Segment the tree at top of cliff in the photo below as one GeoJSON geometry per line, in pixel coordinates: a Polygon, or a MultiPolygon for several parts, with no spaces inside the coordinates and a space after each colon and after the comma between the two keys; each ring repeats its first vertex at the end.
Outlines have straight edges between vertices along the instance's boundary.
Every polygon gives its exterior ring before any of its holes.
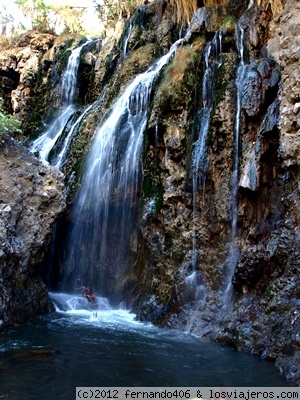
{"type": "Polygon", "coordinates": [[[92,20],[97,21],[96,14],[97,5],[91,0],[14,0],[14,2],[2,5],[0,0],[0,5],[1,15],[5,16],[5,21],[2,17],[0,21],[2,30],[2,35],[9,37],[28,30],[35,29],[39,31],[52,31],[58,34],[64,32],[79,33],[86,34],[87,25],[90,28],[94,24],[92,20]],[[4,26],[8,23],[13,26],[8,26],[6,30],[4,26]],[[8,18],[14,14],[14,18],[8,18]]]}
{"type": "Polygon", "coordinates": [[[42,0],[15,0],[15,4],[19,7],[26,18],[28,18],[32,25],[32,27],[41,30],[45,30],[50,29],[48,22],[48,14],[51,8],[42,0]]]}
{"type": "Polygon", "coordinates": [[[63,31],[71,33],[84,33],[84,29],[82,26],[83,16],[86,6],[76,6],[76,2],[74,0],[71,4],[69,0],[62,0],[58,1],[52,0],[15,0],[16,5],[20,8],[22,12],[28,19],[31,26],[29,27],[42,31],[52,30],[59,34],[63,31]]]}

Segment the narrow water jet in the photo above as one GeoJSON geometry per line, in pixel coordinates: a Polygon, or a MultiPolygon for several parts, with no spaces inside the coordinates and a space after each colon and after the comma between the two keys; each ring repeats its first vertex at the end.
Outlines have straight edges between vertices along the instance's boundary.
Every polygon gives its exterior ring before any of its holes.
{"type": "Polygon", "coordinates": [[[128,49],[128,45],[130,38],[133,25],[135,18],[135,16],[131,17],[133,18],[130,18],[129,22],[125,30],[121,40],[122,40],[122,57],[125,58],[127,54],[128,49]]]}
{"type": "Polygon", "coordinates": [[[240,59],[236,74],[236,79],[235,83],[236,87],[236,112],[234,128],[233,132],[234,136],[233,157],[233,168],[231,180],[231,193],[230,198],[231,220],[231,242],[228,254],[223,266],[224,268],[224,289],[222,299],[222,315],[226,315],[231,310],[233,292],[232,279],[239,257],[239,249],[235,242],[237,235],[238,209],[239,168],[240,150],[241,111],[242,97],[243,84],[245,73],[244,46],[244,31],[241,25],[237,23],[236,30],[236,44],[240,59]]]}
{"type": "Polygon", "coordinates": [[[202,207],[204,203],[205,186],[209,165],[207,146],[208,135],[215,98],[215,78],[216,70],[222,65],[222,32],[218,29],[213,39],[206,47],[204,53],[204,62],[205,68],[202,81],[202,107],[199,112],[199,132],[197,141],[194,144],[192,155],[192,185],[193,207],[193,232],[192,269],[192,273],[186,279],[185,283],[194,288],[195,294],[196,310],[192,315],[187,328],[190,332],[195,318],[195,314],[200,308],[204,306],[207,295],[207,289],[203,281],[201,271],[197,270],[198,254],[196,232],[196,221],[200,217],[198,207],[198,196],[199,187],[202,187],[202,207]]]}
{"type": "Polygon", "coordinates": [[[249,0],[249,2],[247,10],[249,10],[254,4],[254,0],[249,0]]]}
{"type": "Polygon", "coordinates": [[[203,187],[203,199],[205,188],[205,183],[208,170],[208,163],[207,142],[212,110],[214,105],[215,95],[215,75],[216,69],[220,67],[222,63],[221,57],[222,49],[222,33],[219,29],[216,33],[212,41],[207,46],[204,53],[205,70],[202,83],[202,107],[199,113],[200,122],[198,140],[194,143],[194,147],[192,155],[192,176],[193,198],[193,208],[194,222],[196,217],[197,201],[197,191],[199,186],[203,187]]]}

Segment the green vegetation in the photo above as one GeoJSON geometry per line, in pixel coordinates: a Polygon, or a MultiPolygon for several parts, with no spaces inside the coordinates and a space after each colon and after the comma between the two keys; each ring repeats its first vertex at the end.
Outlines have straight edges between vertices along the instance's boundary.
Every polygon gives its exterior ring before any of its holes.
{"type": "Polygon", "coordinates": [[[183,99],[187,103],[192,103],[194,96],[194,91],[197,83],[196,81],[197,77],[196,72],[200,58],[199,49],[201,43],[200,41],[194,46],[186,45],[179,49],[171,62],[167,67],[164,72],[163,78],[160,84],[156,100],[163,111],[164,108],[168,112],[173,111],[180,111],[183,106],[183,99]]]}
{"type": "Polygon", "coordinates": [[[43,0],[15,0],[15,3],[20,9],[26,18],[28,18],[32,23],[32,28],[38,30],[42,32],[50,29],[49,22],[49,18],[48,18],[51,7],[47,5],[43,0]]]}
{"type": "Polygon", "coordinates": [[[101,31],[104,34],[106,26],[113,27],[121,16],[128,18],[139,5],[143,4],[143,0],[126,0],[122,1],[116,0],[93,0],[93,4],[77,3],[73,4],[72,0],[15,0],[10,4],[0,4],[0,22],[2,35],[10,39],[17,37],[25,31],[33,29],[42,32],[54,32],[59,34],[63,33],[68,34],[79,33],[89,36],[99,36],[101,31]],[[86,22],[91,18],[91,9],[95,17],[96,17],[91,24],[86,22]],[[18,16],[13,15],[18,7],[18,16]]]}
{"type": "Polygon", "coordinates": [[[20,133],[22,132],[21,127],[21,122],[10,115],[4,112],[3,107],[3,100],[0,96],[0,134],[4,132],[9,132],[20,133]]]}
{"type": "Polygon", "coordinates": [[[16,18],[12,15],[14,9],[4,5],[0,6],[1,10],[0,17],[0,24],[3,24],[2,31],[4,26],[4,36],[10,38],[17,37],[23,32],[32,29],[42,32],[48,32],[55,31],[59,25],[60,29],[63,25],[65,33],[84,33],[81,23],[81,18],[87,7],[74,7],[70,1],[66,0],[57,1],[55,0],[14,0],[14,3],[17,7],[19,11],[18,16],[20,17],[16,18]],[[7,26],[8,31],[5,30],[7,26]]]}
{"type": "Polygon", "coordinates": [[[121,74],[122,81],[128,81],[129,77],[131,79],[134,75],[142,72],[146,70],[149,66],[159,55],[159,47],[153,43],[149,43],[131,52],[125,62],[124,62],[121,74]]]}
{"type": "Polygon", "coordinates": [[[234,33],[235,31],[236,24],[237,22],[235,17],[231,15],[226,15],[224,19],[222,25],[223,32],[224,31],[228,33],[234,33]]]}
{"type": "Polygon", "coordinates": [[[147,208],[151,205],[151,210],[147,210],[152,214],[155,214],[159,212],[163,205],[163,198],[165,189],[161,180],[161,170],[157,162],[156,151],[150,151],[150,143],[147,134],[145,137],[143,149],[143,167],[142,190],[142,197],[139,206],[140,212],[145,212],[147,208]]]}
{"type": "MultiPolygon", "coordinates": [[[[33,29],[43,32],[51,31],[69,33],[77,33],[81,32],[84,35],[93,36],[98,27],[97,37],[100,31],[105,32],[106,28],[114,27],[121,17],[128,19],[134,12],[139,7],[145,4],[144,0],[93,0],[93,5],[73,4],[72,0],[15,0],[11,3],[18,7],[18,14],[23,18],[15,17],[15,9],[8,5],[0,5],[0,24],[2,24],[2,30],[4,36],[11,38],[27,30],[33,29]],[[94,14],[99,22],[95,25],[86,25],[84,21],[86,17],[85,13],[91,10],[92,6],[94,14]]],[[[187,26],[198,7],[197,0],[169,0],[169,10],[173,16],[177,19],[177,23],[181,26],[187,26]]],[[[219,4],[221,0],[205,0],[204,5],[219,4]]],[[[161,1],[157,0],[158,7],[162,7],[161,1]]]]}
{"type": "Polygon", "coordinates": [[[161,208],[163,204],[164,187],[161,181],[158,177],[156,178],[151,175],[150,171],[146,171],[148,172],[144,172],[143,183],[143,203],[141,204],[145,204],[149,199],[153,199],[154,203],[153,212],[157,213],[161,208]]]}

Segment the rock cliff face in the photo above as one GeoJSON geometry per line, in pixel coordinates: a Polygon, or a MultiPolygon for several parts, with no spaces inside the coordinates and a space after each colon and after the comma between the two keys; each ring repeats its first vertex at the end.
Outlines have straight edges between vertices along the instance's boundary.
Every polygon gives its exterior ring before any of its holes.
{"type": "MultiPolygon", "coordinates": [[[[4,104],[7,111],[12,113],[22,121],[22,126],[25,136],[34,137],[44,129],[45,124],[55,117],[61,104],[60,93],[61,78],[67,64],[68,58],[73,48],[78,46],[79,43],[88,39],[81,36],[60,37],[49,33],[42,33],[32,30],[23,34],[8,47],[1,48],[0,53],[0,94],[4,100],[4,104]]],[[[89,65],[83,62],[81,66],[82,82],[82,86],[85,87],[84,76],[90,68],[89,65]]],[[[82,99],[86,97],[86,92],[82,87],[78,87],[76,92],[81,92],[82,99]]]]}
{"type": "Polygon", "coordinates": [[[207,142],[208,169],[198,183],[196,192],[193,191],[193,144],[196,140],[200,124],[203,95],[201,89],[203,74],[197,63],[206,50],[201,33],[212,39],[216,27],[209,18],[212,12],[222,17],[222,7],[217,11],[210,8],[202,9],[192,21],[193,31],[189,43],[193,46],[179,49],[154,96],[152,113],[149,119],[147,153],[144,159],[144,210],[141,233],[144,240],[144,249],[138,256],[136,275],[140,277],[139,288],[134,295],[134,307],[140,318],[168,326],[188,330],[198,335],[206,335],[216,340],[275,361],[277,365],[289,379],[299,382],[299,216],[299,136],[298,111],[299,91],[297,79],[299,75],[299,49],[298,36],[288,33],[299,29],[298,15],[292,12],[296,2],[290,1],[284,4],[263,2],[240,12],[239,22],[244,38],[242,77],[238,77],[241,56],[237,50],[235,31],[227,20],[222,39],[222,61],[216,73],[214,85],[215,96],[207,142]],[[239,167],[236,193],[232,187],[235,154],[237,150],[239,167]],[[238,118],[239,122],[238,151],[235,144],[235,131],[238,118]],[[240,95],[240,114],[237,110],[240,95]],[[236,200],[236,211],[232,205],[236,200]]]}
{"type": "Polygon", "coordinates": [[[64,194],[63,175],[55,169],[41,164],[31,153],[8,136],[2,134],[0,138],[0,255],[0,286],[1,290],[0,307],[0,328],[23,322],[37,314],[47,311],[48,296],[46,286],[42,281],[37,267],[43,258],[49,245],[55,220],[65,207],[64,194]]]}
{"type": "MultiPolygon", "coordinates": [[[[184,42],[157,82],[151,101],[151,109],[145,134],[143,157],[143,180],[141,184],[139,202],[139,223],[135,230],[132,251],[135,255],[134,270],[128,280],[131,290],[126,300],[142,320],[146,320],[172,328],[183,329],[241,349],[274,361],[287,378],[299,383],[300,336],[299,279],[300,248],[299,215],[300,198],[299,173],[299,114],[300,104],[299,75],[300,34],[299,5],[296,0],[276,1],[263,0],[246,3],[231,1],[206,2],[195,14],[184,42]],[[205,123],[207,127],[204,150],[200,143],[205,123]],[[194,162],[201,149],[203,155],[194,162]]],[[[83,55],[79,69],[79,101],[92,101],[104,93],[104,99],[87,118],[71,148],[64,170],[68,179],[76,175],[79,180],[81,164],[95,128],[103,119],[107,110],[128,82],[145,69],[159,56],[165,53],[178,36],[178,27],[172,19],[172,12],[167,4],[154,3],[138,9],[123,33],[94,45],[83,55]]],[[[62,42],[55,52],[51,46],[43,56],[51,71],[55,70],[49,51],[58,54],[69,46],[62,42]]],[[[36,87],[42,98],[52,84],[48,72],[36,87]]],[[[27,124],[26,110],[20,106],[20,112],[27,124]]],[[[10,84],[10,93],[16,89],[15,85],[10,84]]]]}

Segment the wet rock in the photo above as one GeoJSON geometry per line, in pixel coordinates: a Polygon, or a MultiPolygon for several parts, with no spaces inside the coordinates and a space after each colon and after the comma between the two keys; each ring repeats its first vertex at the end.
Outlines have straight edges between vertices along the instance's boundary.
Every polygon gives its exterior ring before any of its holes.
{"type": "Polygon", "coordinates": [[[255,116],[259,111],[260,106],[262,101],[262,80],[261,76],[257,70],[257,66],[247,66],[245,69],[245,73],[244,78],[242,84],[242,100],[241,107],[244,109],[248,116],[255,116]]]}
{"type": "Polygon", "coordinates": [[[277,127],[279,116],[279,100],[278,98],[274,100],[274,101],[268,108],[267,112],[260,126],[260,134],[265,135],[273,131],[274,128],[277,127]]]}
{"type": "Polygon", "coordinates": [[[246,66],[242,83],[242,99],[241,106],[248,116],[252,117],[256,115],[260,112],[261,107],[265,102],[268,91],[275,87],[279,82],[281,74],[278,66],[272,58],[254,62],[246,66]]]}
{"type": "Polygon", "coordinates": [[[254,287],[254,285],[258,282],[260,278],[263,274],[266,266],[270,258],[268,253],[264,249],[257,246],[249,247],[242,253],[237,265],[232,279],[232,283],[237,291],[243,293],[254,287]]]}
{"type": "Polygon", "coordinates": [[[162,316],[163,311],[165,308],[165,306],[161,304],[160,298],[153,296],[148,300],[143,302],[139,307],[138,314],[138,318],[142,321],[148,321],[152,322],[162,316]]]}
{"type": "Polygon", "coordinates": [[[255,191],[258,187],[258,164],[256,156],[255,148],[251,147],[247,152],[244,152],[243,157],[243,165],[241,169],[241,171],[240,184],[239,182],[240,187],[246,188],[252,191],[255,191]]]}
{"type": "Polygon", "coordinates": [[[174,41],[174,35],[175,27],[174,22],[168,19],[163,19],[161,25],[160,23],[156,31],[156,39],[158,44],[166,51],[170,48],[174,41]]]}
{"type": "MultiPolygon", "coordinates": [[[[294,384],[298,386],[300,385],[300,371],[299,367],[300,361],[300,351],[298,350],[294,355],[290,356],[281,356],[277,358],[276,362],[276,366],[284,376],[286,376],[288,380],[289,380],[296,383],[294,384]]],[[[298,348],[299,350],[299,345],[298,348]]]]}

